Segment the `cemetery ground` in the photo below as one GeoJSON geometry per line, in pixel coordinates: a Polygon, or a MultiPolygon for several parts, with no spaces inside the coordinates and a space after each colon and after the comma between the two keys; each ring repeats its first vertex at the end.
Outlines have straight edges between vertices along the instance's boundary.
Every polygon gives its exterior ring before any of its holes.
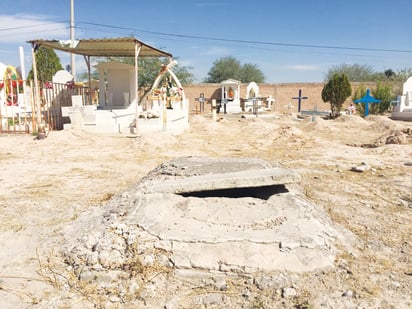
{"type": "MultiPolygon", "coordinates": [[[[335,120],[297,120],[295,116],[285,115],[274,118],[242,118],[237,115],[222,115],[216,123],[212,123],[210,115],[191,116],[191,127],[182,134],[176,135],[164,132],[134,136],[125,135],[101,135],[72,130],[53,132],[44,140],[37,140],[28,135],[0,135],[0,307],[5,308],[278,308],[411,308],[412,302],[412,122],[393,121],[384,116],[369,116],[366,120],[356,115],[341,117],[335,120]],[[183,156],[261,158],[276,166],[297,171],[302,176],[298,187],[303,197],[328,214],[333,221],[353,233],[356,238],[352,251],[340,246],[332,267],[304,273],[284,271],[269,273],[210,274],[203,278],[190,277],[185,280],[176,276],[173,268],[137,260],[131,261],[130,270],[133,274],[134,291],[128,278],[123,278],[128,284],[123,291],[117,286],[79,279],[80,275],[74,273],[68,265],[64,253],[68,227],[93,225],[93,215],[106,207],[108,201],[126,191],[161,163],[183,156]]],[[[82,233],[72,230],[71,239],[80,238],[82,233]]]]}

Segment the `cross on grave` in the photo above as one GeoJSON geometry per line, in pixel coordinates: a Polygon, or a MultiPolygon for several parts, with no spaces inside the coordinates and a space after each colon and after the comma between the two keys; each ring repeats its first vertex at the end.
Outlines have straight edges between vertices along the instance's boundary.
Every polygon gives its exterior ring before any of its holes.
{"type": "Polygon", "coordinates": [[[252,97],[251,100],[252,98],[253,106],[253,110],[252,108],[253,114],[255,114],[257,118],[258,117],[259,101],[265,100],[267,98],[259,97],[252,97]]]}
{"type": "Polygon", "coordinates": [[[297,99],[298,101],[298,112],[302,111],[301,110],[301,101],[305,99],[308,99],[308,97],[304,96],[302,96],[302,91],[300,88],[299,91],[298,97],[292,97],[292,99],[297,99]]]}
{"type": "Polygon", "coordinates": [[[369,103],[379,103],[382,101],[377,99],[376,99],[370,95],[370,89],[367,89],[365,96],[364,96],[361,98],[353,101],[357,104],[361,103],[365,104],[365,110],[364,115],[365,117],[368,116],[369,112],[369,103]]]}
{"type": "Polygon", "coordinates": [[[271,110],[271,106],[272,104],[275,100],[275,98],[274,100],[270,94],[267,98],[268,106],[268,110],[271,110]]]}
{"type": "Polygon", "coordinates": [[[194,99],[196,100],[194,101],[198,101],[200,105],[200,113],[204,112],[204,103],[209,100],[208,99],[204,97],[204,93],[200,93],[199,97],[194,99]]]}
{"type": "Polygon", "coordinates": [[[317,116],[329,116],[329,112],[325,111],[318,111],[317,109],[317,105],[315,105],[314,109],[312,111],[308,110],[302,110],[301,113],[305,115],[311,115],[312,117],[312,122],[314,122],[316,120],[317,116]]]}

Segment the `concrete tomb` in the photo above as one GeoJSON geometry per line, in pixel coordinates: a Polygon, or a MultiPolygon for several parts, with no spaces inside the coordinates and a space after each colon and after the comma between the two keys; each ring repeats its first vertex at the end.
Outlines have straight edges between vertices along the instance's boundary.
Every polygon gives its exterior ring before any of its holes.
{"type": "Polygon", "coordinates": [[[255,82],[250,82],[247,87],[246,92],[246,99],[244,103],[244,110],[247,112],[251,112],[256,113],[256,111],[262,109],[263,105],[262,104],[262,98],[260,98],[259,87],[255,82]]]}
{"type": "MultiPolygon", "coordinates": [[[[108,213],[98,220],[93,220],[95,227],[85,231],[67,253],[73,267],[82,267],[83,271],[96,269],[105,270],[122,269],[127,261],[131,259],[129,246],[136,240],[140,249],[140,259],[145,260],[145,254],[150,254],[151,258],[165,260],[152,252],[154,248],[160,248],[172,267],[180,272],[205,271],[228,273],[246,273],[278,271],[307,272],[334,266],[335,257],[338,251],[337,244],[351,250],[355,237],[348,231],[333,223],[324,210],[309,202],[299,192],[299,176],[295,171],[273,166],[264,160],[247,158],[243,159],[223,158],[185,157],[163,163],[140,181],[133,189],[110,201],[107,207],[108,213]],[[87,262],[82,264],[76,262],[86,258],[87,262]]],[[[68,237],[74,235],[68,230],[68,237]]]]}
{"type": "Polygon", "coordinates": [[[220,111],[231,113],[240,113],[242,110],[240,104],[240,86],[241,82],[233,79],[229,79],[221,82],[221,92],[222,90],[221,99],[221,104],[220,111]]]}

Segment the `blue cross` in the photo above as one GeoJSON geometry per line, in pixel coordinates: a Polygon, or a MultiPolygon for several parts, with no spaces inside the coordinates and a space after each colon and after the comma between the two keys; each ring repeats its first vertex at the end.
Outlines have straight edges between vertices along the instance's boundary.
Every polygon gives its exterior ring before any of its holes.
{"type": "Polygon", "coordinates": [[[366,104],[365,105],[365,111],[364,115],[365,117],[368,116],[369,112],[369,103],[379,103],[382,101],[377,99],[376,99],[370,95],[370,89],[367,89],[365,96],[362,97],[362,98],[352,101],[357,104],[362,103],[366,104]]]}

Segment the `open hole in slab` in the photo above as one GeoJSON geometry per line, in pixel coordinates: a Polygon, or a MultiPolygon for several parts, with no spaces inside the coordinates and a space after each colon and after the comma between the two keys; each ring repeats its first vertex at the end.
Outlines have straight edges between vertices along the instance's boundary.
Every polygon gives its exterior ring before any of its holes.
{"type": "Polygon", "coordinates": [[[287,188],[283,185],[271,185],[269,186],[250,187],[240,188],[234,188],[211,190],[206,190],[190,192],[178,193],[180,195],[184,197],[195,197],[202,198],[209,197],[232,198],[236,198],[249,197],[267,200],[273,195],[288,192],[287,188]]]}

